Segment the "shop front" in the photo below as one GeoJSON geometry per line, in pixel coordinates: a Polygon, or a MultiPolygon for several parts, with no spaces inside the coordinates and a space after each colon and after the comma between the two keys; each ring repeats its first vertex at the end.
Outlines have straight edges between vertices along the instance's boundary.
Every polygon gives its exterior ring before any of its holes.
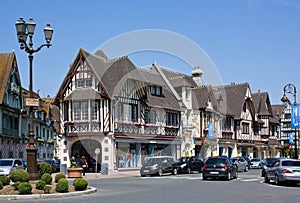
{"type": "Polygon", "coordinates": [[[123,134],[119,134],[115,135],[116,141],[116,156],[117,164],[118,168],[140,168],[145,162],[149,157],[158,156],[171,156],[177,158],[180,153],[180,141],[173,138],[177,137],[165,136],[156,136],[153,140],[153,135],[150,141],[147,136],[139,137],[135,136],[135,138],[123,134]]]}

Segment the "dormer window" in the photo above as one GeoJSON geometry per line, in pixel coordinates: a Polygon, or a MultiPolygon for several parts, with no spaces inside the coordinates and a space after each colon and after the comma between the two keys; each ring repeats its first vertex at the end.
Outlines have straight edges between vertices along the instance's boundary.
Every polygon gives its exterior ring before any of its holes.
{"type": "Polygon", "coordinates": [[[162,96],[162,87],[156,86],[152,86],[151,85],[150,90],[151,95],[160,96],[162,96]]]}

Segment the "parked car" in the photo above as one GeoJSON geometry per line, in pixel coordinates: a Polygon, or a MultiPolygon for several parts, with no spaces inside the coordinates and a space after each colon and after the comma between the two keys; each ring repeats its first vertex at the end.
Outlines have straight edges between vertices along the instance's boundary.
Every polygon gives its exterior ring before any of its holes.
{"type": "Polygon", "coordinates": [[[268,167],[270,167],[273,163],[275,161],[281,158],[276,158],[272,157],[274,158],[266,158],[263,162],[262,170],[261,175],[263,178],[265,175],[265,173],[268,167]]]}
{"type": "Polygon", "coordinates": [[[291,182],[300,183],[300,160],[296,159],[292,159],[282,158],[284,159],[279,159],[273,162],[271,166],[267,168],[264,179],[267,184],[271,181],[269,180],[274,180],[275,184],[278,185],[285,182],[291,182]]]}
{"type": "Polygon", "coordinates": [[[237,170],[240,171],[242,171],[247,172],[248,170],[248,163],[244,158],[238,157],[233,157],[235,158],[231,158],[231,161],[237,166],[237,170]]]}
{"type": "Polygon", "coordinates": [[[251,169],[251,158],[248,156],[241,156],[241,158],[244,158],[246,160],[248,164],[247,163],[248,169],[248,170],[251,169]]]}
{"type": "Polygon", "coordinates": [[[0,175],[5,176],[6,176],[10,175],[13,170],[20,169],[24,169],[23,161],[21,159],[13,158],[9,158],[5,159],[0,159],[0,175]]]}
{"type": "Polygon", "coordinates": [[[140,170],[140,175],[143,177],[147,175],[157,175],[162,176],[164,172],[165,173],[171,173],[175,175],[177,174],[177,170],[176,163],[173,157],[169,156],[158,156],[154,157],[150,157],[145,163],[140,170]]]}
{"type": "Polygon", "coordinates": [[[261,158],[255,158],[251,160],[251,168],[254,168],[261,169],[263,165],[263,160],[265,159],[261,158]]]}
{"type": "Polygon", "coordinates": [[[186,173],[190,174],[193,171],[202,172],[202,170],[204,163],[202,159],[198,156],[192,156],[188,157],[182,157],[178,159],[176,165],[178,174],[179,173],[186,173]]]}
{"type": "Polygon", "coordinates": [[[217,157],[212,157],[208,158],[204,164],[202,174],[203,180],[207,180],[209,178],[225,178],[228,180],[239,177],[238,176],[238,174],[236,165],[232,163],[232,162],[228,157],[222,156],[215,156],[217,157]]]}

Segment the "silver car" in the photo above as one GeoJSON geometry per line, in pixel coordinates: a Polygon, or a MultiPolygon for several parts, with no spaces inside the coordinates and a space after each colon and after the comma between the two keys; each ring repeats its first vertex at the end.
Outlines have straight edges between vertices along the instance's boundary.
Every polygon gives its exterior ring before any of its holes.
{"type": "Polygon", "coordinates": [[[300,183],[300,160],[283,158],[278,160],[274,161],[272,165],[266,169],[265,178],[265,182],[269,184],[270,180],[274,180],[275,184],[278,185],[285,182],[291,182],[300,183]]]}
{"type": "Polygon", "coordinates": [[[242,171],[247,172],[248,170],[248,163],[244,158],[240,157],[233,157],[235,158],[231,158],[231,160],[237,167],[238,171],[242,171]]]}
{"type": "Polygon", "coordinates": [[[21,159],[9,158],[5,159],[0,159],[0,176],[6,176],[10,175],[10,174],[13,170],[20,169],[24,169],[24,167],[23,163],[21,159]]]}

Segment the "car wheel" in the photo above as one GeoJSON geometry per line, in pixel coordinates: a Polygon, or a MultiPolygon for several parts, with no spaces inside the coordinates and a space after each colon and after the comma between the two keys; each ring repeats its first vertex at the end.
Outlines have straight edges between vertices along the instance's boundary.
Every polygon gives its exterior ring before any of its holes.
{"type": "Polygon", "coordinates": [[[162,176],[163,173],[161,168],[160,170],[159,168],[158,172],[158,176],[162,176]]]}
{"type": "Polygon", "coordinates": [[[279,179],[278,175],[275,175],[275,184],[277,185],[281,185],[281,183],[279,179]]]}
{"type": "Polygon", "coordinates": [[[270,181],[267,176],[267,174],[265,174],[264,179],[265,184],[266,183],[270,183],[270,181]]]}
{"type": "Polygon", "coordinates": [[[174,168],[172,173],[173,175],[177,175],[178,172],[176,168],[174,168]]]}
{"type": "Polygon", "coordinates": [[[191,174],[191,170],[188,166],[187,171],[188,172],[186,173],[191,174]]]}
{"type": "Polygon", "coordinates": [[[146,177],[146,175],[141,175],[141,177],[146,177]]]}
{"type": "Polygon", "coordinates": [[[226,180],[230,181],[231,179],[231,172],[228,172],[228,174],[226,178],[226,180]]]}

